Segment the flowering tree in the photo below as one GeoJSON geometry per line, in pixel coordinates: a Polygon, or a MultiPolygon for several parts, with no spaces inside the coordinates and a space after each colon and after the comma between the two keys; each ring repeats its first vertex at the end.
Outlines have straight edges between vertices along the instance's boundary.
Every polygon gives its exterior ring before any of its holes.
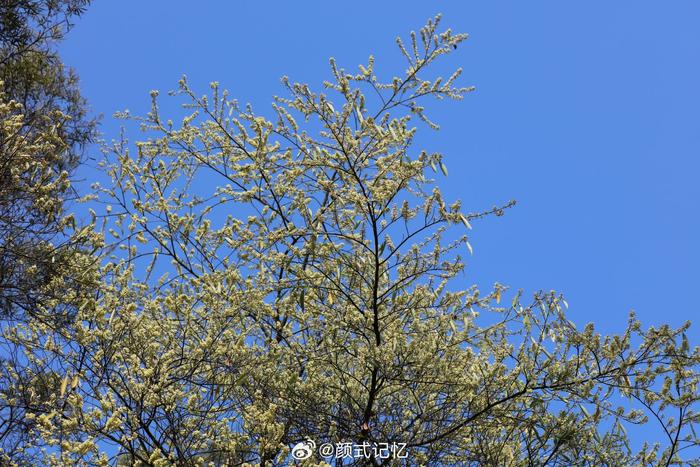
{"type": "Polygon", "coordinates": [[[66,214],[64,203],[75,195],[71,182],[74,170],[82,158],[84,148],[94,134],[95,122],[86,116],[86,106],[78,90],[76,75],[64,67],[55,50],[55,44],[69,28],[71,19],[80,14],[88,3],[84,0],[8,0],[0,2],[0,455],[27,464],[34,462],[23,449],[32,439],[32,422],[24,417],[28,403],[36,409],[42,405],[54,375],[24,358],[22,349],[6,338],[6,331],[10,336],[18,323],[39,320],[57,330],[69,322],[71,309],[67,302],[55,300],[57,296],[67,297],[76,290],[78,270],[72,267],[81,265],[80,243],[70,242],[64,234],[73,224],[72,216],[66,214]]]}
{"type": "Polygon", "coordinates": [[[695,435],[698,351],[689,349],[684,327],[643,330],[633,316],[622,335],[602,337],[590,323],[581,331],[565,317],[566,301],[554,292],[541,292],[528,299],[497,284],[487,293],[461,284],[462,254],[472,251],[466,233],[475,219],[501,213],[513,203],[484,212],[470,212],[444,199],[430,174],[447,171],[440,154],[414,148],[415,118],[436,129],[419,102],[429,97],[459,99],[472,89],[455,85],[461,69],[446,78],[426,79],[425,71],[437,60],[453,51],[468,36],[439,31],[437,17],[398,47],[408,63],[406,73],[385,83],[375,75],[373,58],[354,75],[331,63],[332,77],[321,94],[284,78],[288,96],[274,99],[274,119],[265,118],[233,100],[213,82],[209,96],[198,96],[183,78],[177,94],[191,113],[177,125],[161,116],[155,91],[151,113],[138,120],[147,137],[133,145],[122,139],[109,150],[104,165],[113,182],[100,188],[105,210],[93,214],[92,228],[78,232],[105,251],[101,269],[84,269],[102,283],[97,294],[88,298],[75,296],[76,313],[68,332],[57,333],[40,320],[16,328],[12,338],[33,358],[54,370],[57,381],[42,410],[31,412],[47,463],[68,464],[208,465],[282,465],[292,460],[291,447],[310,438],[316,443],[405,444],[407,458],[373,452],[362,458],[334,459],[312,452],[304,463],[467,465],[614,465],[678,463],[698,441],[695,435]],[[631,443],[625,425],[657,423],[659,442],[631,443]]]}

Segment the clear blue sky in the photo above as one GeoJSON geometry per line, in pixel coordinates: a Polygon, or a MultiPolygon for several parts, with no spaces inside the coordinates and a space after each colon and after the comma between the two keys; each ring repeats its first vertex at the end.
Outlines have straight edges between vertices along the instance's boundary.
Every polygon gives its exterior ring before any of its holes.
{"type": "MultiPolygon", "coordinates": [[[[428,150],[443,151],[450,175],[440,183],[448,198],[461,198],[468,210],[481,210],[514,198],[520,203],[505,216],[475,223],[471,239],[476,254],[468,260],[467,282],[486,286],[496,281],[528,291],[556,289],[567,294],[572,319],[580,325],[593,320],[602,331],[621,331],[632,308],[646,324],[679,323],[696,316],[700,261],[700,161],[700,2],[693,0],[667,2],[598,0],[585,2],[539,1],[368,2],[288,1],[95,1],[60,48],[66,62],[75,68],[94,111],[105,115],[102,130],[108,140],[117,136],[119,127],[110,114],[126,108],[141,115],[148,110],[150,89],[171,90],[183,73],[204,93],[213,79],[230,89],[233,96],[267,113],[272,95],[281,94],[280,75],[317,85],[329,77],[327,58],[332,55],[349,70],[374,53],[379,75],[401,74],[404,68],[394,44],[395,36],[418,28],[437,11],[444,14],[443,25],[472,36],[454,55],[451,63],[465,67],[462,83],[478,88],[461,103],[447,102],[432,106],[432,115],[443,127],[436,134],[425,128],[422,143],[428,150]]],[[[693,342],[700,345],[700,329],[692,329],[693,342]]],[[[95,174],[87,167],[82,175],[89,179],[95,174]]]]}

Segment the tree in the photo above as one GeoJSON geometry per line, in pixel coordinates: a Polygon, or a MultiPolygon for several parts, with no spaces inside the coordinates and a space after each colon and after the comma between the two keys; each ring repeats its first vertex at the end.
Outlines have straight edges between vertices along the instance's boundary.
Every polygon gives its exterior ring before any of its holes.
{"type": "MultiPolygon", "coordinates": [[[[87,2],[72,0],[51,1],[10,0],[0,3],[0,323],[4,332],[0,342],[0,452],[21,459],[21,448],[29,436],[30,428],[24,416],[29,389],[36,383],[41,386],[52,377],[35,372],[22,356],[23,352],[4,337],[5,331],[11,331],[16,323],[39,318],[60,329],[69,320],[70,308],[65,302],[50,309],[43,305],[58,296],[68,295],[66,288],[75,288],[73,265],[76,259],[78,244],[69,241],[66,232],[75,222],[65,213],[64,204],[75,195],[70,185],[74,171],[82,157],[85,146],[94,135],[95,122],[86,116],[86,105],[79,93],[76,76],[64,67],[54,49],[55,44],[69,28],[71,18],[81,13],[87,2]]],[[[32,391],[45,392],[46,388],[34,387],[32,391]]]]}
{"type": "MultiPolygon", "coordinates": [[[[61,383],[47,401],[48,410],[31,414],[39,436],[48,446],[46,464],[107,464],[113,454],[120,463],[140,465],[278,465],[291,462],[291,446],[308,439],[320,443],[405,443],[409,457],[384,459],[385,450],[352,461],[364,465],[589,465],[674,464],[699,441],[695,437],[698,349],[690,350],[683,328],[643,329],[633,316],[624,334],[602,337],[590,323],[581,331],[565,317],[566,301],[555,292],[540,292],[527,301],[520,292],[511,294],[499,283],[488,293],[461,284],[462,254],[472,250],[465,233],[477,218],[500,213],[512,203],[483,212],[464,212],[459,202],[447,203],[431,176],[439,170],[448,175],[441,155],[414,148],[415,118],[436,129],[419,102],[428,97],[458,99],[471,90],[455,85],[461,69],[446,78],[426,79],[426,72],[437,59],[454,51],[468,36],[438,31],[439,16],[399,46],[408,64],[405,75],[383,82],[375,75],[373,58],[354,75],[331,63],[332,77],[322,94],[283,78],[288,97],[276,97],[271,120],[241,106],[214,82],[209,96],[198,96],[183,77],[178,91],[190,113],[177,125],[160,115],[157,92],[152,92],[152,111],[138,121],[148,137],[132,145],[124,139],[110,149],[104,166],[113,183],[101,189],[106,211],[93,214],[93,227],[107,241],[99,294],[79,303],[72,332],[58,336],[41,321],[18,326],[13,341],[32,351],[32,359],[50,364],[61,383]],[[632,447],[624,426],[651,421],[660,425],[660,443],[632,447]]],[[[322,464],[316,452],[305,465],[322,464]]]]}
{"type": "Polygon", "coordinates": [[[10,0],[0,5],[0,79],[6,125],[3,129],[0,168],[0,230],[3,239],[0,248],[0,312],[6,315],[31,309],[36,299],[33,295],[37,288],[35,281],[44,279],[56,268],[46,263],[52,257],[42,245],[62,231],[62,208],[67,196],[71,196],[70,178],[81,158],[85,147],[94,134],[94,121],[86,118],[86,105],[78,90],[76,75],[70,70],[66,70],[53,48],[56,41],[61,39],[69,26],[70,17],[81,13],[87,2],[71,0],[54,1],[10,0]],[[19,140],[26,140],[28,146],[50,140],[49,146],[32,146],[29,153],[19,140]],[[33,267],[41,271],[36,274],[25,273],[33,267]]]}

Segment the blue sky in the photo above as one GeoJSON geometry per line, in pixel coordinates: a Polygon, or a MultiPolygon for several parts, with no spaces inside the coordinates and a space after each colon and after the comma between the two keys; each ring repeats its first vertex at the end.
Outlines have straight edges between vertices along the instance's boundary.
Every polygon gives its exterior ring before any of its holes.
{"type": "MultiPolygon", "coordinates": [[[[472,36],[450,59],[450,65],[464,67],[463,84],[478,87],[462,101],[431,105],[431,115],[443,128],[437,133],[422,128],[421,145],[431,151],[443,151],[450,175],[439,182],[448,199],[461,198],[467,211],[479,211],[516,198],[519,204],[505,216],[476,222],[470,239],[476,254],[468,260],[466,281],[487,286],[495,281],[528,291],[556,289],[567,296],[572,320],[580,324],[593,320],[602,331],[621,331],[632,308],[646,324],[681,323],[695,316],[700,262],[700,184],[696,181],[700,172],[700,37],[698,1],[604,1],[572,2],[550,1],[374,2],[150,1],[94,2],[60,48],[65,61],[76,69],[82,80],[82,88],[95,113],[104,113],[102,130],[106,139],[117,137],[120,123],[110,117],[115,110],[129,109],[140,115],[148,111],[150,89],[172,90],[183,73],[205,94],[209,81],[219,81],[233,96],[267,114],[273,95],[284,93],[278,79],[284,74],[317,87],[330,76],[327,58],[333,56],[348,70],[375,54],[378,74],[389,77],[405,70],[393,39],[420,27],[432,14],[443,12],[443,25],[472,36]]],[[[84,167],[81,175],[88,180],[96,176],[93,168],[84,167]]],[[[700,343],[700,329],[691,329],[693,343],[700,343]]]]}

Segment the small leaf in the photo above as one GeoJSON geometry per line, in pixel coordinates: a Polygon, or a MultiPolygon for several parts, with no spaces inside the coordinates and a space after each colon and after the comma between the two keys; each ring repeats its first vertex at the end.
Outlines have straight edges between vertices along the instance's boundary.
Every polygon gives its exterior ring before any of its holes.
{"type": "Polygon", "coordinates": [[[620,420],[617,421],[617,427],[618,425],[619,432],[623,433],[626,437],[627,435],[627,431],[624,426],[620,420]]]}
{"type": "Polygon", "coordinates": [[[362,125],[364,123],[364,119],[362,114],[359,108],[355,107],[355,110],[359,120],[362,125]]]}
{"type": "Polygon", "coordinates": [[[465,226],[466,228],[471,230],[472,228],[472,227],[467,218],[467,217],[462,214],[460,214],[460,218],[462,222],[465,226]]]}
{"type": "Polygon", "coordinates": [[[80,380],[78,375],[75,375],[72,380],[71,383],[71,388],[74,389],[78,386],[80,380]]]}
{"type": "Polygon", "coordinates": [[[588,417],[590,417],[590,414],[583,404],[579,404],[579,406],[583,413],[588,417]]]}
{"type": "Polygon", "coordinates": [[[458,332],[457,329],[456,325],[453,321],[451,319],[449,323],[452,330],[452,332],[456,334],[458,332]]]}
{"type": "Polygon", "coordinates": [[[440,168],[444,176],[448,176],[448,172],[446,167],[444,163],[440,162],[440,168]]]}
{"type": "Polygon", "coordinates": [[[473,256],[473,250],[471,244],[468,242],[466,242],[466,245],[471,255],[472,254],[473,256]]]}
{"type": "Polygon", "coordinates": [[[60,388],[60,395],[62,398],[65,394],[69,381],[69,380],[68,376],[65,376],[62,380],[60,388]]]}

